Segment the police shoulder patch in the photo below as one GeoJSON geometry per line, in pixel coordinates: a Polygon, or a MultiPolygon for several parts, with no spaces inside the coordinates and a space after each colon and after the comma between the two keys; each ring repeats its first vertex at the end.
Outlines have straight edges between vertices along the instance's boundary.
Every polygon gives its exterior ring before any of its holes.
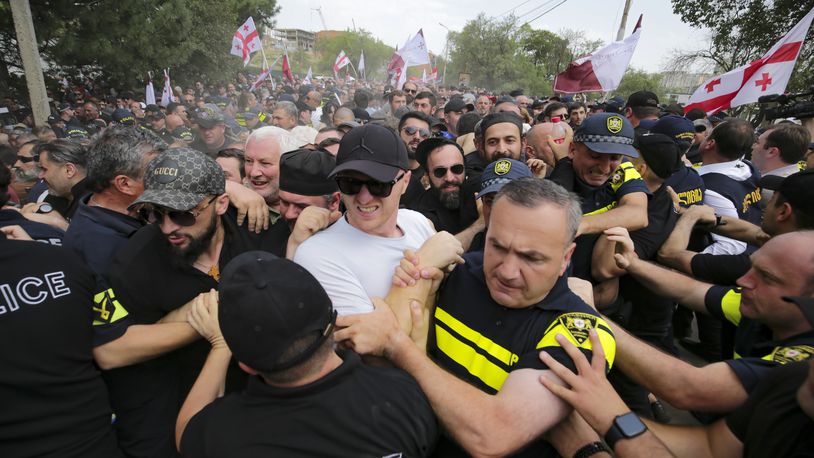
{"type": "Polygon", "coordinates": [[[93,325],[101,325],[113,323],[129,315],[129,313],[116,298],[112,287],[94,295],[94,301],[93,312],[94,318],[93,325]]]}
{"type": "Polygon", "coordinates": [[[558,320],[562,326],[566,329],[576,342],[580,345],[589,339],[589,330],[596,328],[597,322],[597,316],[586,313],[572,312],[563,314],[558,317],[558,320]]]}
{"type": "Polygon", "coordinates": [[[504,175],[510,171],[511,166],[511,162],[502,158],[501,160],[497,161],[494,167],[494,172],[498,175],[504,175]]]}
{"type": "Polygon", "coordinates": [[[607,118],[606,122],[608,131],[614,134],[619,133],[622,129],[624,124],[623,119],[619,116],[615,115],[607,118]]]}
{"type": "Polygon", "coordinates": [[[794,345],[796,346],[780,347],[774,350],[772,354],[772,361],[780,364],[784,364],[803,361],[808,359],[814,356],[814,347],[803,345],[794,345]]]}

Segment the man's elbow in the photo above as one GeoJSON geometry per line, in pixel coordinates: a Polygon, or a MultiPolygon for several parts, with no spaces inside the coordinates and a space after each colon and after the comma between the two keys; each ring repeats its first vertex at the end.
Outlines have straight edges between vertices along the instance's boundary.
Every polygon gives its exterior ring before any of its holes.
{"type": "Polygon", "coordinates": [[[629,231],[634,231],[648,227],[649,222],[646,207],[642,208],[637,207],[635,211],[630,212],[629,218],[627,218],[627,222],[626,227],[629,231]]]}
{"type": "Polygon", "coordinates": [[[126,365],[121,357],[120,352],[117,352],[115,348],[115,343],[111,342],[95,347],[93,350],[93,356],[99,368],[103,370],[110,370],[125,366],[126,365]]]}

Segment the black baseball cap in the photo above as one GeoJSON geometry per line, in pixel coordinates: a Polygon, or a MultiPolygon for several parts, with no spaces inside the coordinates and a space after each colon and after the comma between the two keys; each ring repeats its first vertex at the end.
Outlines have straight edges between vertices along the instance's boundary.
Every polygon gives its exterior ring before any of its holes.
{"type": "Polygon", "coordinates": [[[190,143],[195,140],[192,131],[188,128],[184,126],[179,126],[172,131],[171,135],[175,140],[182,141],[186,143],[190,143]]]}
{"type": "Polygon", "coordinates": [[[279,190],[305,196],[319,196],[331,194],[339,190],[335,181],[328,178],[335,166],[336,162],[335,157],[329,153],[322,151],[303,148],[283,154],[280,160],[279,190]]]}
{"type": "Polygon", "coordinates": [[[767,175],[762,177],[759,182],[760,187],[780,193],[784,198],[795,210],[800,211],[809,216],[814,218],[814,169],[801,171],[785,177],[773,175],[767,175]]]}
{"type": "Polygon", "coordinates": [[[198,111],[195,118],[195,122],[201,127],[209,130],[219,124],[224,124],[225,120],[223,115],[220,110],[214,105],[208,104],[204,108],[198,111]]]}
{"type": "Polygon", "coordinates": [[[452,111],[457,112],[461,112],[469,106],[464,99],[460,96],[453,96],[447,103],[444,107],[444,113],[452,111]]]}
{"type": "Polygon", "coordinates": [[[447,145],[455,146],[463,158],[465,156],[462,147],[455,142],[449,139],[441,137],[430,137],[420,142],[416,148],[415,159],[426,171],[427,169],[427,162],[429,154],[434,150],[442,146],[447,145]]]}
{"type": "Polygon", "coordinates": [[[611,154],[621,154],[638,158],[638,154],[633,147],[635,132],[630,122],[624,117],[615,113],[604,112],[587,117],[575,132],[573,138],[574,142],[585,144],[590,150],[596,153],[611,154]]]}
{"type": "Polygon", "coordinates": [[[215,160],[192,148],[181,147],[169,149],[155,158],[149,163],[144,176],[144,191],[127,209],[132,209],[141,204],[151,204],[179,211],[188,211],[200,204],[207,196],[224,194],[225,190],[225,176],[223,170],[215,160]]]}
{"type": "Polygon", "coordinates": [[[662,179],[666,179],[673,174],[677,170],[681,163],[681,152],[677,143],[670,137],[664,134],[653,132],[637,136],[633,146],[638,149],[640,155],[644,160],[649,168],[662,179]]]}
{"type": "Polygon", "coordinates": [[[810,297],[794,296],[785,296],[781,298],[785,301],[793,303],[797,305],[800,309],[802,313],[811,326],[814,327],[814,298],[810,297]]]}
{"type": "Polygon", "coordinates": [[[218,289],[219,301],[218,317],[222,335],[237,360],[262,373],[272,373],[290,368],[306,360],[331,336],[336,317],[331,301],[322,286],[306,269],[295,263],[263,251],[250,251],[241,254],[228,263],[221,276],[218,289]],[[281,360],[281,356],[288,351],[293,343],[308,336],[314,336],[314,342],[301,352],[281,360]]]}
{"type": "Polygon", "coordinates": [[[659,101],[657,96],[655,93],[648,91],[638,91],[631,94],[628,98],[625,107],[652,107],[659,108],[659,101]]]}
{"type": "Polygon", "coordinates": [[[341,140],[336,160],[336,166],[328,177],[332,178],[342,171],[357,171],[381,182],[389,182],[395,179],[399,172],[409,168],[406,146],[397,133],[391,129],[377,124],[365,124],[346,133],[341,140]]]}
{"type": "Polygon", "coordinates": [[[128,125],[130,126],[135,125],[135,119],[133,113],[128,109],[122,108],[118,108],[114,110],[111,116],[114,122],[123,125],[128,125]]]}
{"type": "Polygon", "coordinates": [[[688,149],[691,145],[695,136],[695,128],[692,121],[682,115],[668,114],[658,119],[653,126],[649,129],[651,133],[658,133],[666,135],[670,137],[684,150],[688,149]]]}

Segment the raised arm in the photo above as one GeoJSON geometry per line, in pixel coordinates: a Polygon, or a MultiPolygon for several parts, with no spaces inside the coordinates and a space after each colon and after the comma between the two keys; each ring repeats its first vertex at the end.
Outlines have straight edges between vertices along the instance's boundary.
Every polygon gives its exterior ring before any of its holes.
{"type": "Polygon", "coordinates": [[[588,215],[583,216],[579,228],[578,234],[591,234],[600,233],[605,230],[614,227],[623,227],[631,231],[637,230],[646,227],[648,223],[647,209],[648,197],[646,193],[642,192],[632,192],[621,197],[617,207],[605,212],[588,215]]]}

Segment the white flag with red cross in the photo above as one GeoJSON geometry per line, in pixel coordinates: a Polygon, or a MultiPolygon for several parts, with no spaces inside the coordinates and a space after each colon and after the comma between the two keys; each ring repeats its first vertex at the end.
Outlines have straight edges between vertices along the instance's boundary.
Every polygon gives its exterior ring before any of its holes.
{"type": "Polygon", "coordinates": [[[814,18],[814,8],[808,14],[761,58],[723,74],[708,79],[694,92],[685,108],[685,112],[699,107],[709,114],[749,103],[757,102],[761,95],[780,94],[785,91],[809,28],[814,18]]]}
{"type": "Polygon", "coordinates": [[[244,67],[249,63],[251,54],[260,50],[262,45],[252,17],[249,17],[238,29],[234,34],[230,54],[238,56],[242,58],[244,63],[244,67]]]}
{"type": "Polygon", "coordinates": [[[333,69],[335,76],[337,76],[340,69],[350,64],[350,60],[344,51],[345,50],[340,50],[340,53],[337,55],[333,69]]]}

